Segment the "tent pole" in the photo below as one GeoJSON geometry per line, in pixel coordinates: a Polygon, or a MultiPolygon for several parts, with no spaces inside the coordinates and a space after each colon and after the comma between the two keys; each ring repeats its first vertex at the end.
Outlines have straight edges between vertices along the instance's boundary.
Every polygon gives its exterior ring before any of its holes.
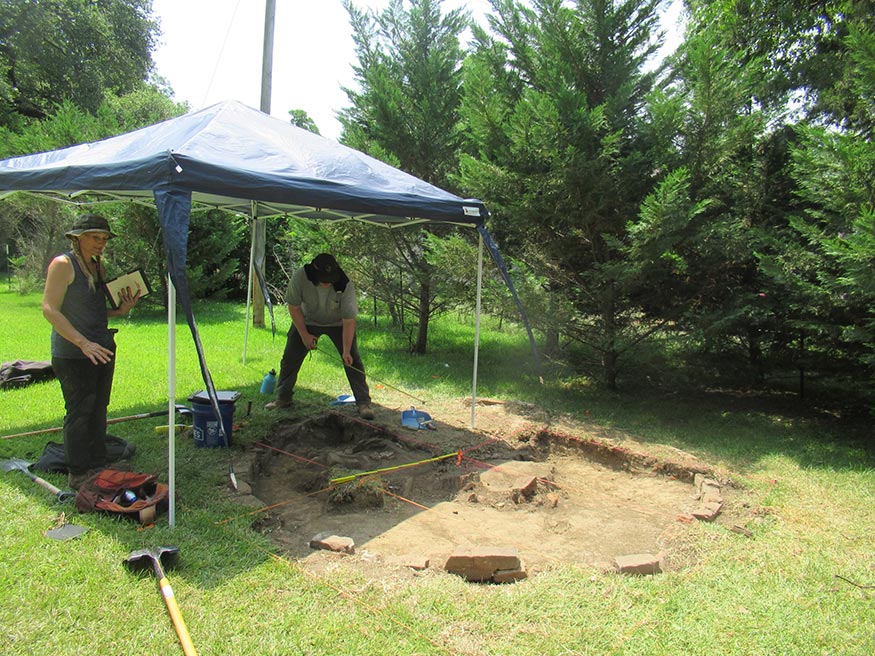
{"type": "Polygon", "coordinates": [[[168,346],[168,485],[169,489],[168,510],[168,522],[170,527],[175,527],[175,432],[176,384],[176,290],[168,272],[167,282],[168,298],[167,302],[168,346]]]}
{"type": "Polygon", "coordinates": [[[251,303],[253,287],[253,271],[254,263],[256,234],[255,229],[255,202],[251,201],[251,221],[250,225],[251,237],[251,241],[250,256],[248,274],[246,317],[245,323],[242,362],[245,366],[247,352],[251,303]]]}
{"type": "Polygon", "coordinates": [[[477,384],[479,353],[480,323],[482,288],[483,254],[484,242],[481,234],[479,238],[478,261],[476,301],[475,330],[474,357],[473,367],[471,405],[471,412],[470,427],[474,430],[476,419],[476,404],[477,384]]]}

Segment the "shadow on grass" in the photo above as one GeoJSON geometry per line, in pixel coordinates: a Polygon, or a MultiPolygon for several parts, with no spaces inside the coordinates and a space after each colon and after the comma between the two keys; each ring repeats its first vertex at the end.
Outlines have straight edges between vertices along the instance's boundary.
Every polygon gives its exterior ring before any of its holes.
{"type": "Polygon", "coordinates": [[[737,471],[744,473],[755,469],[763,459],[777,455],[791,459],[801,467],[841,471],[875,467],[875,445],[870,437],[870,421],[862,417],[842,418],[832,409],[790,394],[722,389],[667,391],[663,388],[639,386],[614,394],[597,390],[581,395],[576,402],[585,406],[594,422],[615,428],[640,442],[670,445],[696,454],[707,460],[724,462],[737,471]]]}

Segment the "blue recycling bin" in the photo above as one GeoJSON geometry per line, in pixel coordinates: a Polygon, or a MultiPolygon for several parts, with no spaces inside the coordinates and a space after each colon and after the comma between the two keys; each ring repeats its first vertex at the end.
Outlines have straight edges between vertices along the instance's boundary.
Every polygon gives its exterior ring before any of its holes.
{"type": "Polygon", "coordinates": [[[190,396],[193,419],[193,437],[195,447],[204,448],[212,448],[230,446],[233,430],[233,419],[236,401],[240,398],[241,394],[235,391],[216,391],[222,424],[228,442],[222,439],[219,429],[219,424],[215,416],[206,391],[200,391],[190,396]]]}

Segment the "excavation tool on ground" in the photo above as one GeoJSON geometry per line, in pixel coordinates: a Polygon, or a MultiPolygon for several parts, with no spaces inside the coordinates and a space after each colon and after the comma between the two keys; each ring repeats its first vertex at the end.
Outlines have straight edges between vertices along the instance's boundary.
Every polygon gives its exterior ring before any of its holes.
{"type": "Polygon", "coordinates": [[[425,464],[439,461],[454,457],[460,460],[462,456],[462,452],[451,452],[443,455],[408,463],[367,471],[330,479],[330,484],[337,485],[352,482],[361,477],[376,475],[392,472],[425,464]]]}
{"type": "Polygon", "coordinates": [[[14,458],[3,461],[0,465],[3,471],[20,471],[30,478],[31,480],[54,494],[58,502],[65,502],[70,499],[74,498],[76,493],[71,491],[63,491],[58,488],[44,479],[31,472],[29,468],[31,464],[21,459],[14,458]]]}
{"type": "Polygon", "coordinates": [[[133,551],[125,561],[125,565],[132,571],[139,572],[151,567],[158,581],[159,587],[185,655],[190,656],[197,656],[197,652],[192,642],[172,589],[164,571],[164,567],[170,568],[177,562],[179,555],[179,547],[171,546],[162,546],[152,549],[145,548],[133,551]]]}
{"type": "MultiPolygon", "coordinates": [[[[167,409],[163,410],[120,417],[107,419],[107,425],[111,424],[167,415],[167,409]]],[[[2,436],[0,439],[8,439],[63,431],[63,426],[54,427],[25,432],[2,436]]],[[[184,405],[176,404],[176,411],[183,415],[190,410],[184,405]]]]}

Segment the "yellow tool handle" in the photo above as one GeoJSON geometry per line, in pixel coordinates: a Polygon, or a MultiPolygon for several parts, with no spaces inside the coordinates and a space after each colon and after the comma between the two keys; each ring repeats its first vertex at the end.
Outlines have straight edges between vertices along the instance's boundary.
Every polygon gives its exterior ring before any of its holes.
{"type": "MultiPolygon", "coordinates": [[[[169,425],[161,425],[153,427],[156,433],[167,433],[169,430],[169,425]]],[[[174,427],[177,432],[181,432],[185,430],[191,426],[184,424],[175,424],[174,427]]]]}
{"type": "Polygon", "coordinates": [[[163,596],[174,626],[186,656],[197,656],[197,652],[192,642],[171,586],[167,578],[160,578],[159,585],[162,596],[163,596]]]}
{"type": "Polygon", "coordinates": [[[360,477],[389,472],[420,465],[445,459],[459,455],[458,451],[447,454],[414,462],[378,469],[330,479],[330,484],[335,485],[351,482],[360,477]]]}

